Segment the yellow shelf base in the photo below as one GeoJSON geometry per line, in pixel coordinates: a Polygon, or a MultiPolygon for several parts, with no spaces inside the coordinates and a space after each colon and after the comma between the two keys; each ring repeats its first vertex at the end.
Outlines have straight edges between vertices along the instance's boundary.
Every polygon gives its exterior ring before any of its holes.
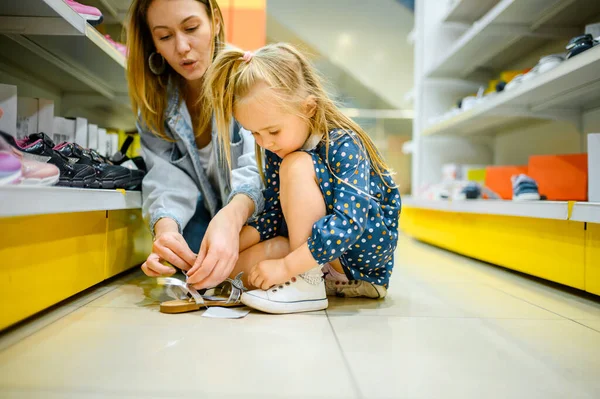
{"type": "MultiPolygon", "coordinates": [[[[589,289],[590,284],[586,284],[586,261],[600,253],[600,231],[596,231],[596,238],[588,238],[596,245],[595,249],[588,248],[586,254],[586,232],[583,222],[478,214],[439,211],[409,207],[403,207],[401,219],[401,228],[407,234],[425,242],[477,259],[583,290],[589,289]]],[[[600,266],[592,269],[600,277],[600,266]]],[[[600,283],[592,287],[598,290],[600,283]]]]}
{"type": "Polygon", "coordinates": [[[1,330],[111,277],[119,273],[142,263],[151,249],[152,241],[139,210],[102,211],[18,217],[0,219],[0,229],[2,236],[0,243],[0,290],[3,294],[0,303],[0,326],[1,330]]]}

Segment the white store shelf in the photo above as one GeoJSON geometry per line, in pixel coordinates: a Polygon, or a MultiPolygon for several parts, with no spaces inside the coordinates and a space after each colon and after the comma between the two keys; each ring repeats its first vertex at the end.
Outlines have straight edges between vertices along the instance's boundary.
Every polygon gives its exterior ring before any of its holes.
{"type": "Polygon", "coordinates": [[[597,46],[566,61],[554,69],[523,82],[511,90],[499,93],[492,98],[486,99],[469,110],[428,127],[423,131],[423,135],[451,134],[460,135],[467,135],[479,133],[491,133],[528,120],[535,121],[551,119],[576,120],[583,111],[600,106],[600,46],[597,46]]]}
{"type": "Polygon", "coordinates": [[[568,202],[564,201],[521,201],[499,200],[464,200],[460,201],[438,200],[423,200],[410,197],[402,198],[402,206],[406,207],[427,209],[450,212],[482,214],[521,217],[541,218],[545,219],[568,220],[568,202]]]}
{"type": "Polygon", "coordinates": [[[592,223],[600,223],[600,203],[578,202],[574,204],[571,217],[571,220],[576,221],[592,223]]]}
{"type": "Polygon", "coordinates": [[[448,12],[443,19],[443,22],[449,22],[472,23],[476,21],[488,12],[499,0],[455,0],[448,12]]]}
{"type": "Polygon", "coordinates": [[[0,188],[0,217],[21,216],[47,214],[81,212],[128,209],[136,209],[141,208],[142,199],[140,191],[125,191],[67,188],[61,187],[5,186],[0,188]]]}
{"type": "MultiPolygon", "coordinates": [[[[590,18],[600,13],[600,1],[578,0],[501,0],[458,39],[425,75],[429,77],[445,77],[466,78],[479,68],[497,71],[511,64],[552,39],[569,39],[582,33],[582,25],[590,18]]],[[[475,11],[477,7],[470,9],[475,11]]]]}
{"type": "Polygon", "coordinates": [[[15,75],[31,77],[60,89],[72,105],[101,107],[105,110],[123,111],[124,106],[129,107],[125,57],[82,17],[61,0],[20,0],[16,1],[0,1],[0,63],[3,69],[15,75]]]}

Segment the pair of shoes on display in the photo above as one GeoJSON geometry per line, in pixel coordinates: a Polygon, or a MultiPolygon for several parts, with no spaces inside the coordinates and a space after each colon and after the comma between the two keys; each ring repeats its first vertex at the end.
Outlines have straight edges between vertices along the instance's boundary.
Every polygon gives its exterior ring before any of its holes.
{"type": "Polygon", "coordinates": [[[590,34],[586,34],[584,35],[578,36],[571,39],[566,47],[567,52],[566,59],[569,59],[588,50],[597,45],[600,44],[599,38],[594,39],[594,37],[590,34]]]}
{"type": "Polygon", "coordinates": [[[516,201],[539,200],[541,199],[537,182],[530,177],[524,174],[520,174],[518,175],[513,175],[511,178],[513,189],[513,200],[516,201]]]}
{"type": "Polygon", "coordinates": [[[484,198],[484,194],[487,199],[499,199],[501,198],[498,194],[487,187],[480,184],[476,182],[470,181],[465,185],[455,199],[460,200],[465,200],[480,199],[484,198]]]}
{"type": "Polygon", "coordinates": [[[126,155],[130,147],[134,140],[133,135],[128,135],[121,147],[119,151],[118,151],[110,157],[110,162],[113,164],[118,165],[134,170],[140,170],[147,173],[147,167],[142,157],[138,156],[130,158],[126,155]]]}
{"type": "Polygon", "coordinates": [[[21,165],[21,176],[18,183],[26,185],[50,186],[55,184],[62,185],[69,185],[71,179],[74,182],[83,182],[80,187],[84,187],[85,182],[92,181],[94,177],[93,170],[79,168],[75,169],[68,166],[68,162],[62,158],[59,154],[55,154],[51,147],[40,139],[27,145],[20,145],[25,141],[16,139],[7,133],[0,131],[0,151],[6,154],[11,154],[21,165]]]}
{"type": "Polygon", "coordinates": [[[536,65],[528,72],[520,76],[520,78],[514,83],[517,84],[529,80],[535,77],[551,70],[555,68],[561,64],[566,58],[566,54],[562,53],[543,56],[536,65]]]}
{"type": "Polygon", "coordinates": [[[100,25],[103,21],[103,14],[98,9],[94,7],[81,4],[73,0],[64,0],[66,4],[70,7],[86,20],[90,25],[95,26],[100,25]]]}
{"type": "Polygon", "coordinates": [[[118,189],[135,190],[139,187],[144,176],[144,172],[137,170],[132,170],[125,167],[110,164],[102,157],[94,151],[85,149],[75,143],[70,143],[64,142],[52,148],[67,158],[72,165],[82,164],[91,166],[95,169],[96,179],[90,186],[90,188],[107,189],[118,189]]]}
{"type": "Polygon", "coordinates": [[[106,33],[105,37],[110,44],[114,47],[125,57],[127,57],[127,49],[126,45],[120,43],[113,40],[111,36],[107,34],[106,33]]]}
{"type": "Polygon", "coordinates": [[[61,186],[81,188],[93,188],[114,189],[118,188],[129,189],[135,189],[139,187],[144,175],[143,171],[135,171],[122,167],[108,164],[105,159],[101,157],[94,151],[84,149],[75,144],[69,143],[63,143],[57,146],[52,141],[45,133],[32,134],[23,139],[18,140],[6,133],[0,132],[1,136],[14,148],[23,154],[23,159],[30,159],[54,165],[59,169],[60,175],[57,185],[61,186]]]}

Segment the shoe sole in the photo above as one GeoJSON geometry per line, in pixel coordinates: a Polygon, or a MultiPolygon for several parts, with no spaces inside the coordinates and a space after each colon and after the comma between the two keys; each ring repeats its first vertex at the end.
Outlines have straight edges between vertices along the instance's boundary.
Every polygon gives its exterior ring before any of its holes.
{"type": "Polygon", "coordinates": [[[95,181],[95,176],[91,176],[81,180],[63,179],[59,179],[57,186],[69,187],[78,188],[90,188],[91,186],[95,181]]]}
{"type": "Polygon", "coordinates": [[[18,170],[4,177],[0,178],[0,186],[7,185],[9,185],[17,183],[22,176],[22,172],[21,169],[18,170]]]}
{"type": "Polygon", "coordinates": [[[513,197],[513,200],[517,201],[526,200],[540,200],[540,195],[537,193],[526,193],[524,194],[523,194],[513,197]]]}
{"type": "Polygon", "coordinates": [[[59,180],[60,176],[58,175],[53,175],[55,176],[51,176],[44,178],[40,179],[36,178],[25,178],[21,181],[21,185],[28,186],[52,186],[56,184],[59,180]]]}
{"type": "Polygon", "coordinates": [[[244,293],[241,298],[241,302],[245,305],[265,313],[276,314],[284,314],[306,312],[325,310],[328,306],[328,298],[293,302],[275,302],[244,293]]]}
{"type": "Polygon", "coordinates": [[[77,13],[81,16],[92,26],[96,26],[102,23],[103,21],[103,16],[100,16],[82,13],[77,13]]]}
{"type": "Polygon", "coordinates": [[[134,181],[132,182],[130,177],[114,180],[103,180],[99,181],[97,180],[90,184],[90,188],[101,189],[118,189],[116,188],[130,189],[135,183],[135,186],[139,185],[141,181],[138,182],[134,181]]]}

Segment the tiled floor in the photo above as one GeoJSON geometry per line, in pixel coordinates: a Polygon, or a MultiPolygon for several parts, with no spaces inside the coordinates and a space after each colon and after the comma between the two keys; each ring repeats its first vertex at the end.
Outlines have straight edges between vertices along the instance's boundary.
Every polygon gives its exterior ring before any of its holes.
{"type": "Polygon", "coordinates": [[[385,301],[331,299],[328,311],[277,317],[253,312],[241,320],[203,319],[200,312],[177,315],[159,314],[156,299],[162,293],[139,271],[96,289],[0,338],[0,398],[169,398],[286,398],[600,398],[600,301],[526,277],[402,238],[389,296],[385,301]]]}

